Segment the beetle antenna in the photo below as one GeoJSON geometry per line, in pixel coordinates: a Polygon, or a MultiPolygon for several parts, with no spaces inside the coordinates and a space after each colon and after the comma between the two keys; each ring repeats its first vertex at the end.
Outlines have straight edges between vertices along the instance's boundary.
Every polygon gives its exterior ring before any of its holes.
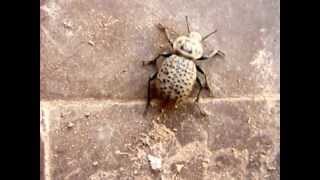
{"type": "Polygon", "coordinates": [[[188,16],[185,16],[186,22],[188,33],[190,33],[189,24],[188,20],[188,16]]]}
{"type": "Polygon", "coordinates": [[[217,29],[212,32],[203,37],[202,40],[203,41],[213,34],[217,32],[217,29]]]}

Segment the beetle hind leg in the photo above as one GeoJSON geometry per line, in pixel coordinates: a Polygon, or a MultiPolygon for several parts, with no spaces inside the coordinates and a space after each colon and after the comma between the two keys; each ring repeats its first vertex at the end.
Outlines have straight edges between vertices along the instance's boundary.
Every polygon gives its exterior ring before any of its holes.
{"type": "Polygon", "coordinates": [[[149,77],[148,84],[147,100],[146,109],[145,107],[144,115],[146,115],[149,107],[150,105],[151,97],[150,95],[151,91],[150,93],[151,85],[150,87],[151,81],[155,79],[157,75],[157,72],[154,73],[149,77]]]}
{"type": "Polygon", "coordinates": [[[197,72],[198,72],[202,75],[204,76],[205,80],[205,82],[204,83],[200,81],[200,80],[199,78],[199,82],[202,86],[202,88],[206,88],[210,93],[211,97],[213,93],[210,87],[209,86],[206,74],[205,73],[202,68],[198,65],[196,65],[197,72]]]}
{"type": "Polygon", "coordinates": [[[197,80],[196,78],[198,84],[200,85],[199,92],[198,90],[197,96],[194,102],[196,106],[200,112],[201,115],[206,117],[209,115],[200,107],[199,102],[199,100],[202,89],[203,91],[204,85],[197,76],[197,80]]]}

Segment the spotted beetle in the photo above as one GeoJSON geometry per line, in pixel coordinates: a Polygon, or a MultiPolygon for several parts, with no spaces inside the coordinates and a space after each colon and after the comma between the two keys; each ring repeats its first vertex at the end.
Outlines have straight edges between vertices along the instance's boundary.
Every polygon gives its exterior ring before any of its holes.
{"type": "MultiPolygon", "coordinates": [[[[165,58],[157,69],[157,72],[153,73],[149,78],[148,83],[148,88],[147,103],[146,107],[145,112],[146,113],[150,104],[151,99],[150,94],[150,84],[152,80],[157,80],[157,86],[161,93],[166,99],[173,100],[180,100],[190,95],[192,91],[194,84],[197,82],[200,86],[195,102],[198,103],[201,91],[205,88],[211,92],[207,82],[207,77],[205,73],[202,69],[197,63],[197,61],[203,61],[218,55],[224,58],[225,54],[219,50],[214,50],[208,55],[204,55],[203,49],[202,42],[217,31],[217,29],[203,37],[197,32],[190,32],[188,18],[186,15],[186,22],[188,33],[187,35],[182,35],[173,40],[170,36],[169,30],[162,25],[163,24],[158,24],[158,28],[165,34],[167,40],[171,47],[171,51],[165,51],[156,56],[153,60],[149,61],[143,61],[143,65],[157,64],[157,60],[161,57],[165,58]],[[201,81],[197,74],[198,73],[203,75],[205,79],[205,82],[201,81]]],[[[199,106],[198,105],[201,114],[206,115],[199,106]]]]}

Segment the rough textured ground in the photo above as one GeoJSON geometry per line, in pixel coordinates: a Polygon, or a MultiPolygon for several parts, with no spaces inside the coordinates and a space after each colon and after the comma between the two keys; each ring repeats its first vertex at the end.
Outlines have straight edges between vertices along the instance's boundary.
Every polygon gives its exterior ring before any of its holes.
{"type": "Polygon", "coordinates": [[[46,180],[113,179],[129,180],[176,179],[184,180],[265,179],[279,179],[280,171],[280,95],[280,29],[279,14],[280,0],[203,0],[195,1],[189,0],[163,1],[149,0],[118,0],[66,1],[40,0],[41,24],[41,64],[40,68],[41,96],[40,126],[41,138],[41,178],[46,180]],[[216,58],[200,63],[208,76],[209,85],[212,89],[214,97],[209,97],[204,92],[200,101],[201,107],[208,113],[208,117],[201,116],[198,110],[190,100],[176,108],[162,108],[157,100],[152,101],[152,107],[146,117],[142,116],[144,111],[148,76],[156,69],[142,66],[142,60],[150,60],[168,45],[163,35],[154,25],[161,23],[180,33],[186,33],[185,18],[188,14],[192,30],[206,34],[217,28],[219,33],[205,41],[206,53],[215,48],[223,51],[226,55],[225,60],[216,58]],[[155,171],[151,169],[148,154],[161,159],[161,171],[155,171]]]}

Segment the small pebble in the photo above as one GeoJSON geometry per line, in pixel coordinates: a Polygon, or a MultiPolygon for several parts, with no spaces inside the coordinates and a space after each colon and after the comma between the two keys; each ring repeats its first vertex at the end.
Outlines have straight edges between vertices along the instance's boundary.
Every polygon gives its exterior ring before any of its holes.
{"type": "Polygon", "coordinates": [[[98,164],[97,160],[96,162],[95,160],[93,163],[93,166],[97,166],[98,164]]]}
{"type": "Polygon", "coordinates": [[[206,162],[202,162],[202,166],[203,168],[207,168],[208,167],[208,163],[206,162]]]}
{"type": "Polygon", "coordinates": [[[88,43],[89,45],[94,46],[95,46],[95,43],[93,41],[89,40],[88,43]]]}
{"type": "Polygon", "coordinates": [[[176,168],[178,173],[180,173],[182,168],[183,168],[184,165],[182,164],[176,164],[176,168]]]}
{"type": "Polygon", "coordinates": [[[70,128],[74,127],[74,124],[72,122],[68,122],[68,123],[67,127],[70,128]]]}
{"type": "Polygon", "coordinates": [[[148,155],[148,159],[150,163],[152,169],[157,171],[161,170],[161,165],[162,167],[161,163],[161,159],[157,157],[150,155],[148,155]]]}
{"type": "Polygon", "coordinates": [[[72,29],[72,24],[69,22],[63,22],[63,26],[68,29],[72,29]]]}
{"type": "Polygon", "coordinates": [[[90,115],[90,113],[85,113],[85,117],[88,118],[90,115]]]}

